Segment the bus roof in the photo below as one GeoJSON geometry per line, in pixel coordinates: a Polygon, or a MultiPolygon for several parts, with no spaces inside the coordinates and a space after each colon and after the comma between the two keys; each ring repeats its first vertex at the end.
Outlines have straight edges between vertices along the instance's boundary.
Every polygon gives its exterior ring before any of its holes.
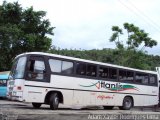
{"type": "Polygon", "coordinates": [[[155,71],[143,70],[132,68],[122,66],[118,65],[111,64],[107,63],[100,62],[88,60],[77,58],[66,56],[49,53],[39,52],[26,52],[28,53],[24,53],[17,56],[16,58],[21,56],[24,55],[43,55],[48,56],[61,58],[66,59],[78,61],[91,63],[96,64],[103,65],[107,66],[112,67],[123,69],[131,70],[139,72],[151,73],[152,74],[157,74],[157,72],[155,71]]]}

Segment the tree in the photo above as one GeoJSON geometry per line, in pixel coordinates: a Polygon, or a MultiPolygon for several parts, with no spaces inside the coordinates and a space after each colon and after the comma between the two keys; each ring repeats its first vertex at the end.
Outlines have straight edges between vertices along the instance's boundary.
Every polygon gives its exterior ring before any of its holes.
{"type": "Polygon", "coordinates": [[[115,42],[115,43],[117,47],[117,48],[122,49],[124,48],[122,41],[120,41],[120,35],[124,34],[122,33],[122,29],[121,29],[117,26],[113,26],[112,28],[112,32],[113,30],[114,32],[111,37],[110,40],[110,42],[115,42]]]}
{"type": "Polygon", "coordinates": [[[128,36],[127,42],[126,42],[128,46],[128,49],[138,49],[138,47],[142,44],[143,44],[143,48],[142,46],[141,50],[144,50],[145,47],[149,47],[152,48],[152,47],[157,45],[157,42],[149,37],[148,36],[148,32],[147,34],[144,30],[140,30],[140,28],[133,25],[134,24],[124,23],[124,28],[127,30],[128,36]]]}
{"type": "Polygon", "coordinates": [[[149,69],[149,67],[147,63],[148,62],[146,58],[146,51],[144,51],[145,47],[149,47],[152,48],[152,47],[157,45],[157,42],[148,36],[148,32],[147,34],[144,30],[142,30],[138,27],[135,26],[135,25],[127,23],[124,23],[123,25],[125,30],[127,31],[127,38],[125,41],[124,39],[120,41],[120,37],[118,36],[122,35],[123,31],[117,26],[113,26],[112,29],[113,33],[110,39],[110,42],[115,42],[117,48],[115,52],[115,53],[119,53],[118,54],[116,59],[118,60],[117,64],[130,67],[142,69],[149,69]],[[126,41],[126,42],[124,45],[123,42],[126,41]]]}
{"type": "Polygon", "coordinates": [[[0,66],[0,71],[5,70],[9,70],[11,63],[12,59],[18,54],[25,52],[36,51],[46,51],[50,49],[51,45],[51,39],[46,36],[48,34],[53,35],[53,31],[54,27],[51,27],[49,20],[44,18],[46,14],[46,12],[42,11],[34,11],[32,7],[25,9],[24,10],[18,2],[11,3],[7,3],[5,0],[2,5],[0,7],[0,54],[1,52],[0,61],[1,59],[0,66]]]}
{"type": "Polygon", "coordinates": [[[119,48],[123,48],[125,46],[122,41],[126,41],[127,49],[137,50],[139,47],[140,46],[142,45],[143,46],[141,50],[144,50],[145,47],[149,47],[153,48],[152,47],[157,45],[157,42],[149,37],[148,34],[149,33],[147,33],[143,30],[141,30],[138,26],[137,28],[134,24],[124,23],[123,25],[125,30],[126,30],[128,35],[127,36],[127,40],[122,40],[121,42],[119,37],[121,33],[122,35],[123,33],[122,29],[121,29],[117,26],[113,26],[112,29],[113,33],[114,32],[111,37],[110,40],[110,42],[115,42],[118,49],[119,48]],[[120,45],[121,47],[118,46],[120,45]]]}

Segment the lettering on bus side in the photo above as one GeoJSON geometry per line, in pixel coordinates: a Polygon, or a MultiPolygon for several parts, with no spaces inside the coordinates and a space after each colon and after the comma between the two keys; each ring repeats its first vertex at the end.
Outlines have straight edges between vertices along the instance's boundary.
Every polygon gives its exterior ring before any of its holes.
{"type": "Polygon", "coordinates": [[[102,88],[107,89],[111,91],[121,91],[130,90],[134,90],[139,91],[139,89],[133,85],[128,84],[124,84],[124,85],[120,83],[109,83],[105,81],[97,81],[99,82],[88,84],[90,85],[79,85],[82,87],[96,87],[97,89],[101,89],[102,88]]]}

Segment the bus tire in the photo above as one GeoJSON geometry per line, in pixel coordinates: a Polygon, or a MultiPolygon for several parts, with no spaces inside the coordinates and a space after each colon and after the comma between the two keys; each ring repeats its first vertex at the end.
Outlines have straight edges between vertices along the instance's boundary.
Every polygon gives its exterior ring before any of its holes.
{"type": "Polygon", "coordinates": [[[127,97],[124,98],[122,106],[119,106],[119,109],[124,110],[130,110],[133,106],[133,102],[132,98],[127,96],[127,97]]]}
{"type": "Polygon", "coordinates": [[[102,107],[106,110],[109,110],[113,109],[114,106],[104,106],[102,107]]]}
{"type": "Polygon", "coordinates": [[[59,98],[57,93],[53,93],[52,95],[51,93],[50,100],[50,109],[54,110],[58,109],[59,103],[59,98]]]}
{"type": "Polygon", "coordinates": [[[41,107],[42,104],[40,103],[32,103],[32,106],[37,109],[41,107]]]}

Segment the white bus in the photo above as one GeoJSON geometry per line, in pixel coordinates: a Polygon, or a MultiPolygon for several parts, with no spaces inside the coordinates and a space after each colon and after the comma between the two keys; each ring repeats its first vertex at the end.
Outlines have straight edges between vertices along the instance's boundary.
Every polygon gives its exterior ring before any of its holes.
{"type": "Polygon", "coordinates": [[[67,105],[98,106],[102,106],[106,109],[111,109],[115,106],[118,106],[120,109],[127,110],[131,109],[134,106],[149,106],[158,104],[159,85],[157,72],[141,70],[126,67],[104,63],[64,56],[46,53],[38,52],[30,52],[19,55],[15,58],[8,83],[8,98],[12,100],[16,100],[24,102],[28,102],[32,103],[33,107],[38,108],[43,104],[49,104],[51,109],[57,109],[60,103],[67,105]]]}

